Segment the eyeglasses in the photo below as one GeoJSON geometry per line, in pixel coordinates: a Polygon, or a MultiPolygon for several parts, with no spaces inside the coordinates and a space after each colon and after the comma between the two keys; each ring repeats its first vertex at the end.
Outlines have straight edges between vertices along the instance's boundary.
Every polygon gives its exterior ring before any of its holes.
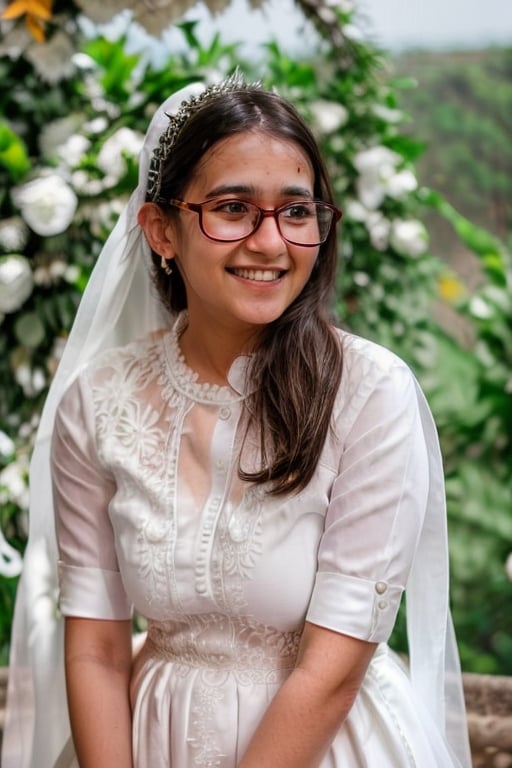
{"type": "Polygon", "coordinates": [[[265,209],[253,203],[238,199],[224,199],[211,199],[202,203],[190,203],[173,198],[165,202],[180,209],[197,213],[199,217],[199,223],[202,233],[211,240],[219,242],[236,242],[251,236],[258,228],[265,217],[274,217],[282,239],[291,244],[309,247],[320,245],[326,241],[333,224],[341,219],[342,212],[333,205],[324,202],[305,200],[294,201],[273,209],[265,209]]]}

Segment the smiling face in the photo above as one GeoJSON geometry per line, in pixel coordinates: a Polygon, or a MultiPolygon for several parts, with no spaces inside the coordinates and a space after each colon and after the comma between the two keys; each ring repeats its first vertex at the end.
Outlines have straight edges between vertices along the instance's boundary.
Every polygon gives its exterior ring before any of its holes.
{"type": "MultiPolygon", "coordinates": [[[[206,328],[253,336],[258,329],[278,318],[301,292],[309,278],[320,248],[292,245],[283,240],[273,217],[264,218],[256,232],[241,241],[226,243],[212,241],[201,232],[197,213],[179,210],[166,229],[170,247],[166,254],[174,258],[185,283],[189,316],[189,328],[206,328]]],[[[296,200],[312,199],[314,191],[314,173],[307,156],[299,146],[290,141],[278,139],[264,132],[249,131],[222,140],[208,150],[183,195],[185,202],[198,203],[213,199],[236,199],[254,203],[265,209],[272,209],[296,200]]]]}

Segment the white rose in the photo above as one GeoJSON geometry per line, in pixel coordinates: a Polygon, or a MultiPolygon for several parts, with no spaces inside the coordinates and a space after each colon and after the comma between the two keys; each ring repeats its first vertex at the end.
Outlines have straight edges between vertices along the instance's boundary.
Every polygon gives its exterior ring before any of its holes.
{"type": "Polygon", "coordinates": [[[423,254],[427,250],[428,244],[428,234],[424,225],[419,220],[404,220],[396,219],[391,223],[390,243],[395,250],[403,255],[415,258],[423,254]]]}
{"type": "Polygon", "coordinates": [[[394,152],[385,146],[379,145],[358,152],[354,158],[354,165],[360,173],[369,172],[380,173],[383,169],[390,168],[394,171],[395,167],[402,159],[400,155],[394,152]]]}
{"type": "Polygon", "coordinates": [[[415,176],[410,169],[405,169],[389,177],[384,184],[385,192],[388,196],[394,199],[401,199],[409,193],[417,189],[418,184],[415,176]]]}
{"type": "Polygon", "coordinates": [[[356,184],[357,192],[362,204],[370,210],[375,210],[380,206],[387,192],[386,186],[390,178],[396,175],[396,167],[402,159],[400,155],[383,146],[377,146],[358,152],[354,158],[354,165],[359,174],[356,184]]]}
{"type": "Polygon", "coordinates": [[[86,137],[79,134],[74,134],[58,149],[58,154],[69,168],[76,166],[91,146],[91,142],[86,137]]]}
{"type": "Polygon", "coordinates": [[[348,110],[342,105],[336,102],[324,100],[316,100],[311,103],[311,107],[313,114],[313,122],[321,133],[332,133],[336,131],[346,124],[349,114],[348,110]]]}
{"type": "Polygon", "coordinates": [[[126,172],[126,161],[123,154],[127,153],[137,157],[142,149],[144,138],[141,134],[126,127],[122,127],[106,140],[99,153],[97,162],[98,166],[105,174],[114,185],[126,172]]]}
{"type": "Polygon", "coordinates": [[[0,257],[0,312],[7,314],[18,310],[30,296],[33,289],[34,279],[30,264],[26,258],[20,254],[10,254],[0,257]]]}
{"type": "Polygon", "coordinates": [[[42,236],[50,236],[62,233],[67,229],[73,218],[77,205],[77,198],[74,192],[60,175],[54,173],[36,178],[12,190],[11,194],[15,205],[19,208],[24,219],[33,231],[42,236]]]}

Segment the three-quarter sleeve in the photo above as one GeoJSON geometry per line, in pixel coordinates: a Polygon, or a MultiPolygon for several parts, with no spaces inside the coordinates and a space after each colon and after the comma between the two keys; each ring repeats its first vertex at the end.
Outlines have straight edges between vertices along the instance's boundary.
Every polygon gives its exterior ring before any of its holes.
{"type": "Polygon", "coordinates": [[[343,439],[339,472],[334,483],[318,555],[318,569],[307,616],[309,622],[371,642],[386,642],[391,633],[416,549],[426,508],[428,489],[428,462],[413,375],[405,365],[393,357],[393,362],[362,377],[353,388],[351,399],[344,411],[351,413],[351,424],[343,439]]]}
{"type": "Polygon", "coordinates": [[[125,619],[131,616],[131,607],[125,593],[117,561],[114,535],[108,512],[110,501],[115,491],[114,480],[107,468],[100,461],[95,443],[94,421],[90,396],[85,378],[79,377],[68,389],[58,408],[53,434],[51,460],[53,496],[59,557],[60,608],[64,615],[101,619],[125,619]]]}

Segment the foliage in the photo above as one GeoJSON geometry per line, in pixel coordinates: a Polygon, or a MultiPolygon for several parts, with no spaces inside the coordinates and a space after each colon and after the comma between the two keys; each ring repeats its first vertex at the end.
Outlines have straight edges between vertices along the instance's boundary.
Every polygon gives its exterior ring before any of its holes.
{"type": "MultiPolygon", "coordinates": [[[[184,53],[172,54],[160,65],[145,63],[142,57],[127,53],[124,38],[113,43],[99,36],[82,43],[65,77],[57,77],[48,62],[35,64],[33,54],[0,57],[0,75],[7,86],[0,95],[1,113],[10,117],[0,128],[0,282],[0,309],[5,315],[0,326],[0,482],[1,526],[11,544],[21,552],[25,535],[27,461],[41,405],[83,287],[100,248],[136,179],[136,158],[149,115],[166,94],[194,80],[213,80],[238,65],[250,76],[278,89],[294,101],[318,134],[344,216],[336,304],[341,323],[394,349],[412,365],[426,390],[439,425],[445,457],[452,546],[454,611],[465,668],[482,671],[511,672],[512,623],[504,607],[512,592],[503,564],[512,547],[510,422],[511,318],[509,257],[500,242],[459,215],[437,192],[419,186],[414,167],[424,147],[405,130],[408,118],[399,107],[406,81],[392,78],[385,58],[370,46],[359,42],[348,2],[336,12],[339,43],[324,45],[315,59],[294,62],[273,41],[265,46],[265,57],[257,72],[217,36],[207,45],[200,44],[193,22],[180,25],[187,46],[184,53]],[[420,220],[426,209],[436,210],[480,259],[484,279],[478,293],[473,296],[439,258],[429,252],[428,235],[420,220]],[[465,348],[438,323],[435,307],[447,302],[471,327],[475,348],[465,348]]],[[[0,578],[2,605],[11,606],[14,579],[0,578]]],[[[0,620],[0,643],[7,647],[5,609],[0,620]]]]}
{"type": "Polygon", "coordinates": [[[411,89],[404,96],[404,105],[414,117],[414,132],[420,134],[429,145],[419,164],[419,170],[426,182],[441,192],[466,216],[481,226],[488,226],[504,240],[508,237],[512,228],[512,210],[510,204],[512,193],[512,147],[510,141],[512,129],[512,48],[493,48],[483,51],[461,51],[453,53],[427,52],[410,52],[397,58],[393,63],[398,73],[403,72],[417,79],[420,87],[411,89]]]}

